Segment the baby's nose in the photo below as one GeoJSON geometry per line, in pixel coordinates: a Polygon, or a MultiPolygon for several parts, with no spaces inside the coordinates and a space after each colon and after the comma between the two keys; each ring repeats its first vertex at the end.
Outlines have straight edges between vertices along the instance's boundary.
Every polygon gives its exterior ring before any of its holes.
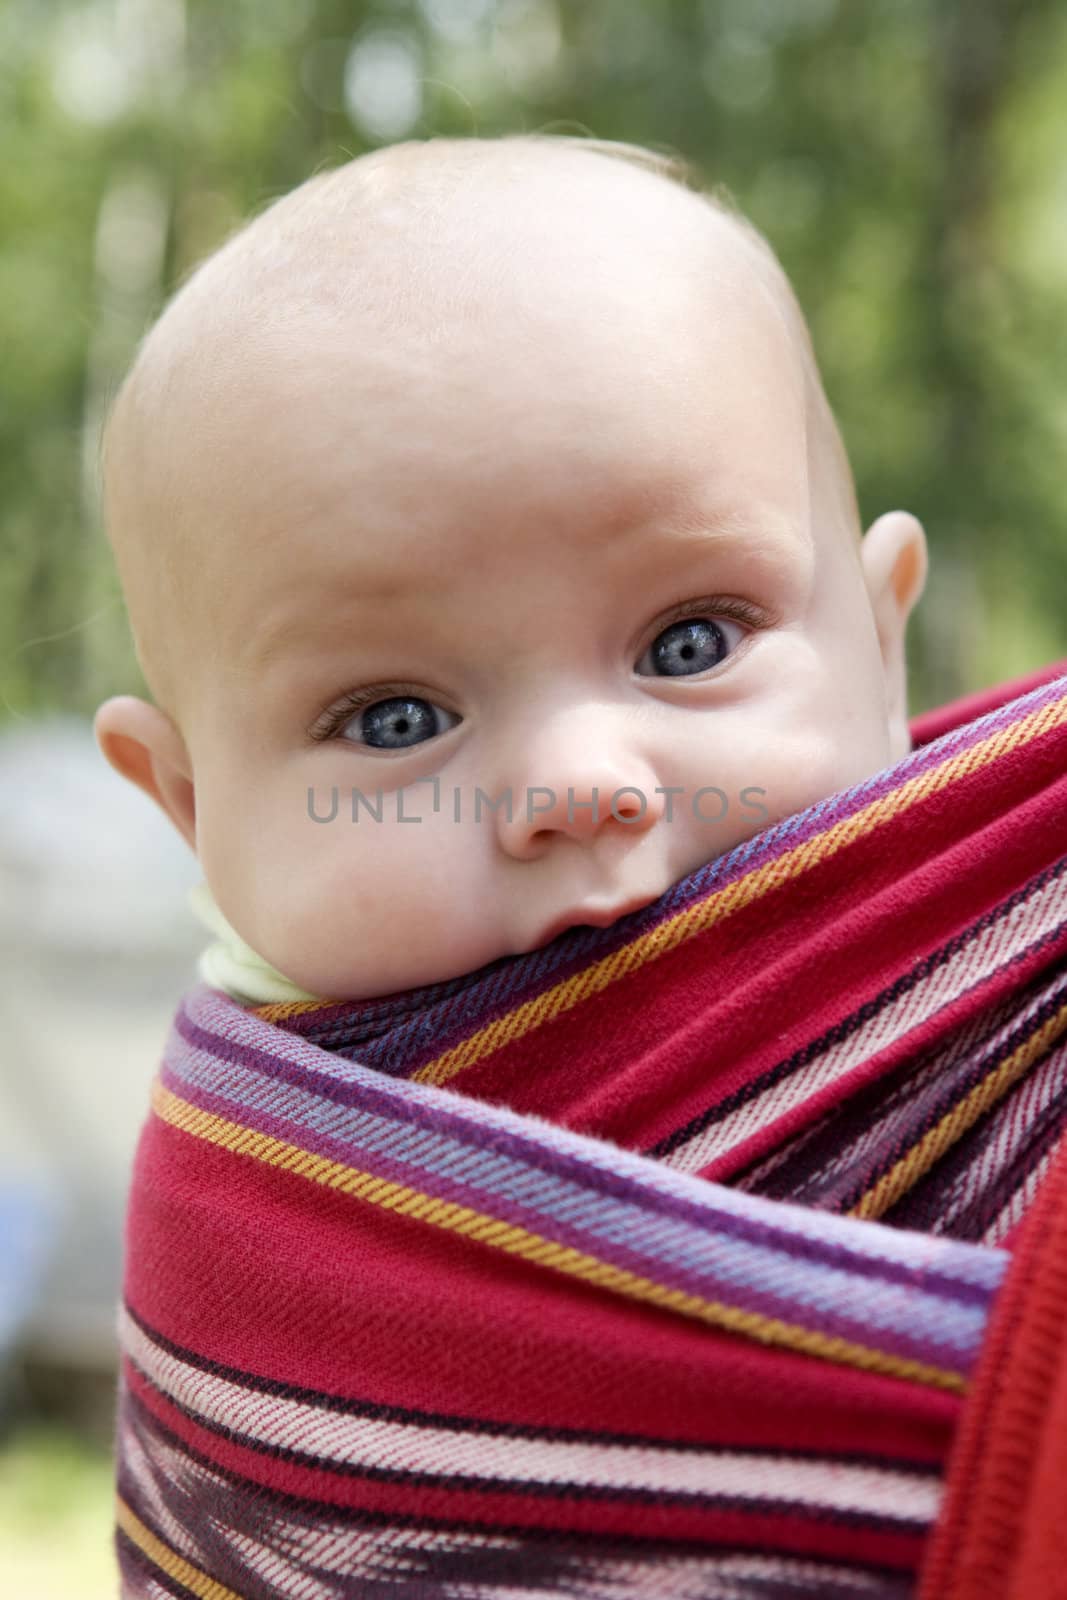
{"type": "Polygon", "coordinates": [[[523,780],[509,790],[510,807],[497,808],[498,836],[504,850],[519,859],[535,859],[562,837],[585,844],[607,832],[638,835],[649,830],[664,814],[664,798],[650,763],[637,753],[586,741],[547,751],[543,740],[539,743],[540,760],[530,758],[520,764],[517,775],[523,780]]]}

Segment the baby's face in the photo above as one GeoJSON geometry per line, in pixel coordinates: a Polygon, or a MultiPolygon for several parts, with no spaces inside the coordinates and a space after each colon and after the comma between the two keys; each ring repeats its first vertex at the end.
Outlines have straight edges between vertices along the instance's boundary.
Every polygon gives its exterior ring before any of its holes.
{"type": "Polygon", "coordinates": [[[231,469],[202,493],[220,628],[189,660],[191,711],[184,730],[195,782],[197,852],[224,915],[263,957],[301,987],[324,997],[366,998],[457,975],[543,944],[570,924],[607,922],[658,897],[679,878],[773,822],[877,771],[894,760],[883,662],[853,531],[844,525],[795,342],[769,296],[754,285],[750,252],[724,225],[697,278],[670,272],[668,253],[591,274],[561,240],[547,259],[518,264],[506,291],[495,278],[431,335],[412,325],[376,343],[305,334],[298,350],[263,359],[233,387],[212,447],[231,469]]]}

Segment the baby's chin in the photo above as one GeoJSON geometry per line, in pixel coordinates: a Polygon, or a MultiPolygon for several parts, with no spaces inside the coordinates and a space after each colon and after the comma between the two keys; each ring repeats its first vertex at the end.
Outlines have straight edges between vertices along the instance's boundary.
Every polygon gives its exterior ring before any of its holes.
{"type": "Polygon", "coordinates": [[[590,934],[635,920],[639,912],[633,911],[594,921],[568,916],[562,924],[552,923],[533,938],[520,944],[502,945],[485,953],[471,954],[466,961],[443,952],[439,960],[428,960],[401,970],[340,974],[333,970],[304,971],[300,977],[285,974],[291,982],[325,1002],[358,1004],[385,1001],[463,981],[475,982],[483,975],[512,963],[518,963],[550,945],[565,946],[568,941],[584,942],[590,934]]]}
{"type": "Polygon", "coordinates": [[[471,953],[467,960],[443,952],[438,960],[427,959],[406,967],[392,966],[384,969],[338,972],[334,967],[318,969],[301,968],[301,976],[284,974],[295,984],[324,1002],[357,1004],[384,1001],[425,991],[466,979],[473,981],[481,974],[510,960],[520,959],[520,953],[502,948],[495,954],[471,953]]]}

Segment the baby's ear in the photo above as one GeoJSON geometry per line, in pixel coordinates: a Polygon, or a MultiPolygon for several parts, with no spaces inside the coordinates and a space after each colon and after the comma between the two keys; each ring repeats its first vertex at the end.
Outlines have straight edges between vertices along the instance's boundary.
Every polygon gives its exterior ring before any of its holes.
{"type": "Polygon", "coordinates": [[[909,513],[895,510],[880,517],[868,530],[861,545],[861,562],[885,670],[888,711],[894,761],[902,758],[912,749],[908,721],[905,633],[909,615],[924,590],[928,566],[925,532],[917,519],[909,513]]]}
{"type": "Polygon", "coordinates": [[[100,750],[111,766],[122,776],[140,788],[160,806],[190,846],[196,852],[195,796],[192,767],[184,741],[171,719],[159,708],[132,696],[120,696],[108,700],[98,709],[94,721],[94,732],[100,750]]]}

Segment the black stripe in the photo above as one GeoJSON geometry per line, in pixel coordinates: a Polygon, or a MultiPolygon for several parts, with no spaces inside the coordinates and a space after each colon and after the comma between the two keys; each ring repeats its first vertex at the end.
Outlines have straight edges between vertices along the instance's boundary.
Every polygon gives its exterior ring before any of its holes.
{"type": "MultiPolygon", "coordinates": [[[[947,1153],[944,1159],[879,1219],[891,1225],[930,1233],[940,1220],[955,1181],[983,1158],[985,1148],[997,1135],[1001,1116],[1018,1116],[1015,1103],[1031,1083],[1031,1077],[1058,1055],[1067,1055],[1067,1039],[1061,1036],[997,1106],[992,1119],[982,1119],[947,1153]]],[[[978,1243],[1015,1193],[1023,1187],[1044,1156],[1056,1147],[1067,1125],[1067,1087],[1032,1113],[1014,1154],[998,1167],[992,1180],[971,1196],[952,1221],[953,1236],[978,1243]]],[[[1017,1221],[1026,1215],[1028,1208],[1023,1208],[1017,1221]]]]}

